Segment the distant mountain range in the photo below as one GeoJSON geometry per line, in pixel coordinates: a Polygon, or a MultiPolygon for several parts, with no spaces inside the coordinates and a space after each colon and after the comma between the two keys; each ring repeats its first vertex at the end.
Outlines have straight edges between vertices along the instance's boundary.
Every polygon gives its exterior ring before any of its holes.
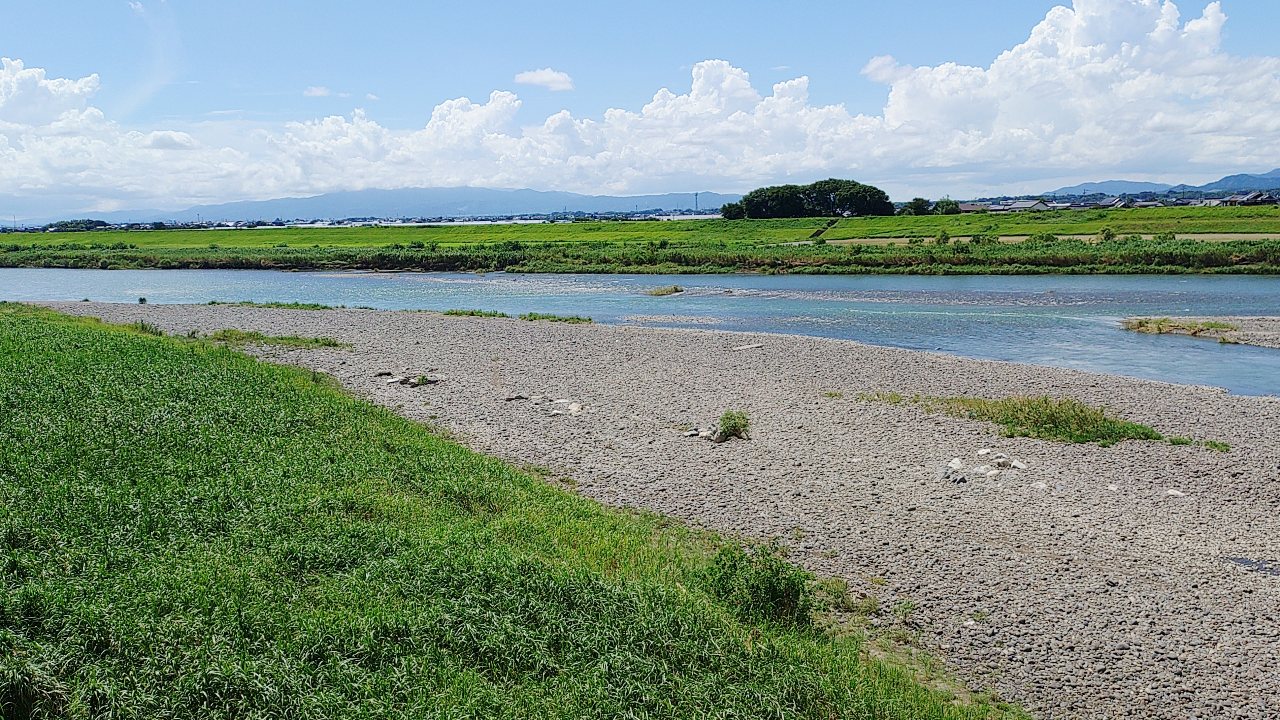
{"type": "MultiPolygon", "coordinates": [[[[314,196],[196,206],[181,211],[131,210],[85,214],[89,217],[115,223],[164,221],[191,222],[198,221],[271,221],[277,219],[331,220],[349,218],[481,217],[568,212],[615,213],[655,210],[695,209],[695,193],[672,193],[656,195],[622,196],[585,195],[567,192],[547,192],[524,189],[510,190],[465,187],[382,190],[376,189],[328,193],[314,196]]],[[[696,208],[717,212],[723,204],[740,200],[741,196],[701,191],[696,199],[696,208]]]]}
{"type": "Polygon", "coordinates": [[[1117,180],[1086,183],[1059,189],[1045,194],[1049,196],[1076,196],[1097,194],[1112,195],[1134,195],[1146,192],[1161,194],[1165,193],[1196,192],[1210,193],[1217,192],[1245,192],[1257,190],[1268,190],[1280,188],[1280,168],[1264,174],[1240,174],[1228,176],[1209,184],[1195,186],[1186,184],[1172,185],[1157,183],[1117,180]]]}

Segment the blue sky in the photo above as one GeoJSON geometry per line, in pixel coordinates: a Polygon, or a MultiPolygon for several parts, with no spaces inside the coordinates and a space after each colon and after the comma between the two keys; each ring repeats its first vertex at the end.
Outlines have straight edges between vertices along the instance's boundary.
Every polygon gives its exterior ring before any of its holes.
{"type": "Polygon", "coordinates": [[[1062,0],[990,0],[982,2],[731,2],[616,4],[609,3],[277,2],[162,0],[84,0],[77,2],[8,2],[0,11],[0,56],[14,60],[0,76],[0,156],[14,160],[0,175],[0,205],[105,209],[182,204],[409,184],[488,185],[616,193],[709,189],[736,192],[766,182],[845,176],[883,185],[896,196],[1045,191],[1071,181],[1120,177],[1181,181],[1280,167],[1280,128],[1253,115],[1271,115],[1280,97],[1280,67],[1272,41],[1280,27],[1280,4],[1262,0],[1062,0]],[[518,74],[541,70],[543,85],[516,82],[518,74]],[[653,102],[662,87],[672,96],[653,102]]]}

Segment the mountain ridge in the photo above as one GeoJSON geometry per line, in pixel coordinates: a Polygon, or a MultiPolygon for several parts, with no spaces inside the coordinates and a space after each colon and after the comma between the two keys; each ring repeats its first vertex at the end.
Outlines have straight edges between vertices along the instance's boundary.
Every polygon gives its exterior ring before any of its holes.
{"type": "MultiPolygon", "coordinates": [[[[87,217],[112,222],[272,221],[277,219],[334,220],[349,218],[455,217],[459,218],[568,212],[615,213],[655,210],[668,211],[695,208],[695,192],[627,196],[589,195],[568,192],[464,187],[375,189],[334,192],[302,197],[291,197],[200,205],[177,211],[127,210],[82,214],[87,217]]],[[[740,195],[698,191],[697,208],[717,212],[723,203],[739,201],[740,195]]]]}
{"type": "Polygon", "coordinates": [[[1082,183],[1045,193],[1044,196],[1075,196],[1095,194],[1120,195],[1148,192],[1156,193],[1197,192],[1242,192],[1268,190],[1280,188],[1280,167],[1268,172],[1255,174],[1245,173],[1226,176],[1216,181],[1201,185],[1179,184],[1175,185],[1125,180],[1112,180],[1082,183]]]}

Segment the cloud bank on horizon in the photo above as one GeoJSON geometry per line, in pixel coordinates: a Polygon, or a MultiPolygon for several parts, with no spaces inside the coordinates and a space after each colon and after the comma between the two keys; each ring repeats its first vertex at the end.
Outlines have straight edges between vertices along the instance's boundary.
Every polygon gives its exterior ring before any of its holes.
{"type": "MultiPolygon", "coordinates": [[[[1165,178],[1271,169],[1280,155],[1280,57],[1235,58],[1220,49],[1226,17],[1218,1],[1207,4],[1200,15],[1185,21],[1173,0],[1074,0],[1073,7],[1054,7],[1023,41],[981,68],[952,63],[910,68],[887,56],[872,58],[860,72],[889,89],[881,114],[852,114],[842,105],[812,105],[807,76],[781,82],[762,93],[745,70],[719,58],[695,63],[688,93],[661,89],[637,110],[610,108],[598,117],[577,117],[563,110],[530,127],[516,123],[521,101],[512,91],[496,90],[483,100],[451,99],[437,104],[424,126],[409,131],[382,126],[363,111],[236,132],[207,121],[182,129],[125,127],[92,104],[100,77],[52,78],[17,59],[0,59],[0,193],[18,206],[59,197],[65,211],[160,207],[372,188],[471,185],[621,194],[700,189],[742,191],[763,184],[840,175],[878,184],[897,197],[919,194],[963,196],[1041,187],[1048,182],[1123,174],[1165,178]]],[[[517,75],[515,81],[560,91],[573,88],[568,74],[546,68],[517,75]]]]}

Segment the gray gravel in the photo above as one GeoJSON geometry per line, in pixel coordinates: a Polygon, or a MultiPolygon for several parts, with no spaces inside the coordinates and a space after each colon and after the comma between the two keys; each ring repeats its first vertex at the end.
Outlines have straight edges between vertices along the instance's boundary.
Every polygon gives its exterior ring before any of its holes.
{"type": "Polygon", "coordinates": [[[990,689],[1046,718],[1280,718],[1280,495],[1280,399],[1230,396],[1221,390],[791,336],[542,323],[406,312],[273,310],[228,306],[108,305],[70,302],[57,308],[121,323],[143,319],[176,334],[232,327],[269,333],[331,336],[355,344],[354,350],[259,350],[265,357],[330,373],[357,394],[448,428],[476,449],[575,478],[578,492],[609,504],[650,509],[721,531],[786,539],[796,560],[818,572],[845,578],[858,590],[881,596],[883,608],[910,598],[924,645],[974,689],[990,689]],[[939,395],[1053,394],[1100,404],[1169,434],[1228,442],[1232,451],[1131,441],[1109,448],[1008,438],[986,423],[926,414],[916,407],[861,401],[857,393],[880,390],[939,395]],[[708,428],[729,408],[747,410],[752,420],[751,440],[718,444],[684,434],[691,428],[708,428]],[[433,372],[441,382],[416,388],[390,383],[380,370],[410,377],[433,372]],[[1027,468],[999,468],[1014,459],[1027,468]]]}

